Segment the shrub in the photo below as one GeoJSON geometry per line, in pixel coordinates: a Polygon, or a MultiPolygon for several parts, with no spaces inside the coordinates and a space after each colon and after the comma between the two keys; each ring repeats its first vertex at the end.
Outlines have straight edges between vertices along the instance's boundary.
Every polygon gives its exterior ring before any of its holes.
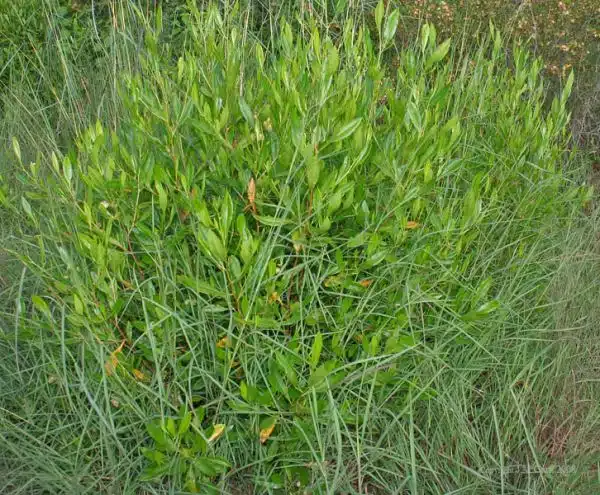
{"type": "MultiPolygon", "coordinates": [[[[336,492],[368,486],[396,490],[434,470],[414,463],[425,458],[438,401],[440,377],[470,358],[478,381],[500,361],[504,347],[522,329],[544,324],[549,281],[555,264],[554,233],[586,199],[587,191],[572,184],[561,167],[567,140],[565,103],[571,85],[545,112],[539,62],[517,48],[509,69],[497,30],[469,57],[451,49],[450,41],[438,41],[433,26],[425,26],[415,47],[400,54],[398,67],[391,73],[380,62],[396,30],[397,14],[375,11],[379,39],[349,20],[335,39],[318,30],[308,16],[296,29],[283,20],[272,49],[266,50],[229,15],[210,7],[202,13],[192,9],[186,17],[185,50],[175,61],[150,32],[141,73],[123,75],[121,98],[126,118],[112,131],[100,122],[86,131],[69,154],[46,156],[21,168],[23,194],[4,188],[4,205],[27,218],[14,253],[37,280],[29,301],[20,302],[16,317],[19,345],[41,359],[41,372],[51,377],[53,412],[43,421],[30,412],[23,428],[60,452],[74,452],[91,466],[76,483],[100,488],[107,465],[120,466],[117,456],[127,456],[128,476],[192,491],[247,483],[264,490],[336,492]],[[94,408],[56,431],[46,427],[74,414],[74,403],[94,408]],[[56,439],[67,431],[74,437],[67,443],[56,439]]],[[[431,480],[440,490],[466,481],[457,479],[431,480]]]]}

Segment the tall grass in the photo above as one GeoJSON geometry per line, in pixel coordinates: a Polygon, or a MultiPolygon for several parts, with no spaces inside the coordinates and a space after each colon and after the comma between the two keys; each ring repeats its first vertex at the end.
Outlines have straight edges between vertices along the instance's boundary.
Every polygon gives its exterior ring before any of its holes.
{"type": "MultiPolygon", "coordinates": [[[[250,493],[529,493],[593,491],[598,409],[589,345],[594,339],[597,251],[593,234],[598,220],[582,213],[591,196],[568,148],[568,89],[546,106],[540,63],[518,48],[507,62],[501,36],[494,28],[478,47],[463,51],[439,38],[428,24],[410,49],[396,53],[392,43],[398,17],[380,3],[368,28],[354,10],[333,11],[336,26],[324,21],[328,9],[273,11],[264,23],[253,9],[193,5],[156,15],[144,4],[107,2],[105,26],[95,17],[80,36],[104,39],[90,61],[51,28],[43,53],[18,59],[30,67],[19,76],[13,71],[4,92],[3,151],[5,155],[2,250],[9,259],[0,345],[0,468],[3,491],[19,493],[250,493]]],[[[56,16],[49,1],[45,17],[51,26],[56,16]]]]}

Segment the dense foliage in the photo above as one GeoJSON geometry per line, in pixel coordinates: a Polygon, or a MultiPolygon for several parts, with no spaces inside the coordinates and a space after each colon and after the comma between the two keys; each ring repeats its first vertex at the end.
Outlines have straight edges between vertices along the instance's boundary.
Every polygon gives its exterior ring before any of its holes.
{"type": "MultiPolygon", "coordinates": [[[[40,156],[33,164],[23,159],[18,139],[12,145],[20,164],[19,183],[2,185],[3,208],[25,218],[12,252],[35,279],[28,299],[20,299],[15,320],[20,345],[33,356],[61,356],[44,362],[54,412],[48,417],[27,416],[18,426],[60,452],[77,450],[77,463],[89,464],[72,486],[105,487],[121,492],[143,481],[147,487],[206,492],[250,485],[261,491],[336,493],[351,490],[396,490],[427,475],[427,444],[436,419],[442,377],[460,368],[465,356],[474,355],[472,382],[485,389],[488,374],[523,329],[542,327],[547,321],[548,290],[556,265],[555,231],[589,199],[589,191],[572,183],[564,170],[568,115],[565,106],[573,80],[546,110],[540,72],[543,64],[517,47],[507,63],[500,35],[494,28],[475,53],[464,56],[426,24],[414,46],[400,53],[394,69],[381,63],[394,38],[399,17],[380,3],[374,14],[375,32],[348,19],[338,32],[327,35],[308,14],[299,26],[281,20],[276,41],[268,50],[244,29],[236,12],[190,8],[182,18],[182,54],[160,44],[160,13],[156,33],[148,29],[139,71],[121,75],[119,98],[124,114],[115,129],[100,121],[80,135],[69,153],[40,156]],[[126,453],[132,467],[123,486],[106,481],[95,453],[101,449],[109,459],[126,453]],[[94,419],[77,418],[61,429],[46,428],[47,422],[74,415],[74,404],[89,403],[94,419]],[[406,462],[406,450],[423,464],[406,462]],[[73,437],[64,443],[65,428],[73,437]]],[[[429,481],[441,492],[471,481],[466,471],[457,478],[429,481]]],[[[484,451],[480,458],[467,461],[486,466],[484,451]]],[[[485,408],[473,394],[474,410],[485,408]]],[[[503,453],[521,459],[522,450],[503,453]]]]}

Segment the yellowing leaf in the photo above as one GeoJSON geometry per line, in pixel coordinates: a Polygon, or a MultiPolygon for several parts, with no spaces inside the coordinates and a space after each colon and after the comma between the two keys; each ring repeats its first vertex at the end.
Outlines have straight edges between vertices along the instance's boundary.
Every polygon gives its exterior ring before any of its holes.
{"type": "Polygon", "coordinates": [[[143,372],[138,369],[133,369],[133,374],[136,380],[139,381],[145,381],[147,377],[146,376],[143,372]]]}
{"type": "Polygon", "coordinates": [[[366,279],[361,281],[360,280],[359,285],[360,285],[365,288],[368,288],[373,282],[373,280],[366,279]]]}
{"type": "Polygon", "coordinates": [[[280,296],[278,293],[279,292],[273,291],[269,297],[269,303],[277,302],[281,304],[283,304],[280,296]]]}
{"type": "Polygon", "coordinates": [[[231,343],[231,341],[228,336],[225,336],[217,342],[216,346],[219,348],[223,348],[230,347],[231,343]]]}
{"type": "Polygon", "coordinates": [[[255,203],[256,191],[256,186],[255,181],[253,177],[251,177],[247,187],[247,195],[248,201],[251,205],[255,203]]]}
{"type": "Polygon", "coordinates": [[[260,443],[263,444],[269,439],[273,432],[276,424],[275,420],[271,425],[265,428],[260,430],[260,443]]]}
{"type": "Polygon", "coordinates": [[[115,372],[118,365],[118,355],[122,350],[125,344],[125,340],[123,340],[117,349],[110,354],[107,360],[104,365],[107,376],[111,376],[115,372]]]}
{"type": "Polygon", "coordinates": [[[420,225],[420,224],[414,221],[408,221],[406,224],[406,229],[415,229],[419,227],[420,225]]]}
{"type": "Polygon", "coordinates": [[[115,371],[118,364],[118,360],[116,356],[111,353],[104,366],[107,376],[111,376],[114,372],[115,371]]]}
{"type": "Polygon", "coordinates": [[[208,442],[211,443],[215,441],[224,433],[226,426],[225,424],[217,424],[212,428],[214,428],[213,432],[209,438],[208,437],[208,442]]]}

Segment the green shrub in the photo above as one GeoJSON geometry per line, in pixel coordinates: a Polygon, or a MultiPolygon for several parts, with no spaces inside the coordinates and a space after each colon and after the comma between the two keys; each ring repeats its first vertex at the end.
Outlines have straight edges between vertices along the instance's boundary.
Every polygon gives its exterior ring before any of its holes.
{"type": "Polygon", "coordinates": [[[427,456],[427,444],[414,444],[436,419],[439,378],[471,356],[480,382],[520,329],[545,324],[549,282],[556,263],[555,234],[586,198],[587,191],[571,184],[562,168],[567,140],[565,103],[571,85],[545,112],[539,62],[517,48],[509,69],[496,30],[476,53],[464,57],[436,38],[435,28],[426,25],[415,47],[400,54],[399,66],[391,74],[380,62],[396,28],[397,16],[376,12],[380,44],[374,44],[369,31],[348,21],[335,40],[318,30],[307,17],[296,32],[283,20],[273,51],[266,52],[233,17],[211,9],[188,12],[183,54],[174,62],[150,32],[141,74],[123,76],[121,100],[126,116],[114,131],[99,123],[81,135],[75,148],[65,156],[49,155],[20,169],[24,194],[3,188],[4,205],[27,219],[14,253],[35,278],[33,294],[20,302],[15,320],[19,345],[38,358],[51,389],[52,413],[44,417],[14,405],[26,419],[6,435],[41,435],[54,452],[91,465],[70,486],[103,487],[119,456],[127,456],[128,482],[111,487],[117,492],[142,481],[193,491],[248,484],[263,490],[339,492],[368,486],[392,491],[425,478],[441,491],[473,482],[466,471],[453,478],[436,479],[434,467],[414,463],[427,456]],[[94,409],[77,417],[74,404],[94,409]],[[46,427],[69,418],[62,428],[46,427]]]}

